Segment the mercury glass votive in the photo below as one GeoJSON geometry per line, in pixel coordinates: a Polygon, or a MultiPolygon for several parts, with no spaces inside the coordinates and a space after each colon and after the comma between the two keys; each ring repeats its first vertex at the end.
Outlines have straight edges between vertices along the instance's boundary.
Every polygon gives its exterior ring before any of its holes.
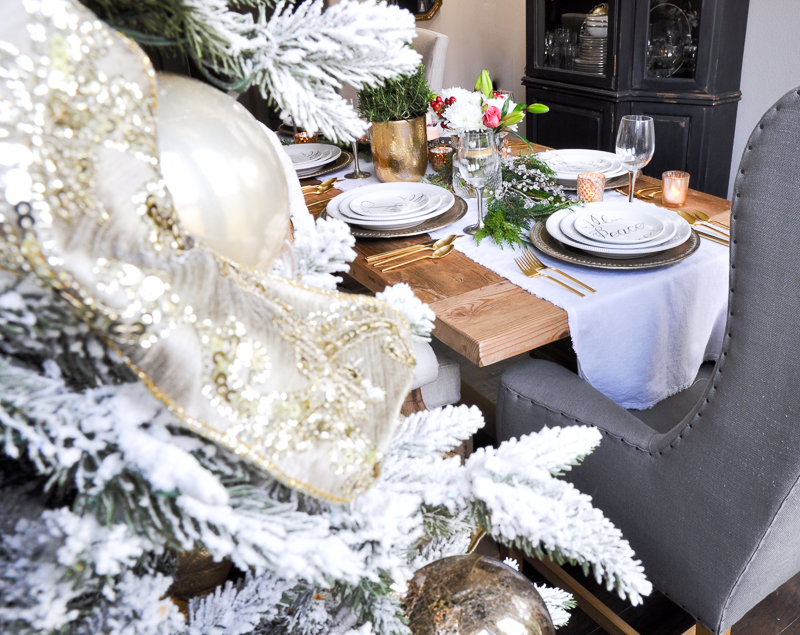
{"type": "Polygon", "coordinates": [[[604,174],[590,172],[578,175],[577,180],[577,194],[580,201],[587,202],[599,202],[603,200],[606,178],[604,174]]]}
{"type": "Polygon", "coordinates": [[[437,146],[429,148],[428,152],[431,165],[435,171],[439,172],[447,164],[452,161],[452,154],[454,150],[452,146],[437,146]]]}
{"type": "Polygon", "coordinates": [[[689,173],[680,171],[667,171],[662,174],[662,199],[664,204],[670,207],[679,207],[684,205],[686,201],[688,192],[690,175],[689,173]]]}
{"type": "Polygon", "coordinates": [[[318,136],[316,133],[312,135],[304,131],[294,133],[294,141],[296,144],[307,143],[317,143],[318,136]]]}

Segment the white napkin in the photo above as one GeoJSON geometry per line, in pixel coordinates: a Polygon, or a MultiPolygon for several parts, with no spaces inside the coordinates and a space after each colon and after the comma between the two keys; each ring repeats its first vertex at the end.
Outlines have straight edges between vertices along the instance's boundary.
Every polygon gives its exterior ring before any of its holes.
{"type": "MultiPolygon", "coordinates": [[[[598,390],[625,408],[646,409],[665,398],[688,387],[692,382],[702,362],[716,358],[721,347],[727,303],[728,251],[724,246],[704,240],[694,254],[680,263],[655,269],[623,271],[613,271],[577,266],[536,253],[545,264],[563,270],[598,291],[594,294],[587,292],[583,299],[545,278],[527,278],[513,261],[523,251],[506,246],[502,249],[489,239],[483,240],[479,247],[472,238],[465,237],[453,244],[459,251],[533,294],[567,310],[572,340],[582,377],[598,390]]],[[[477,221],[477,201],[470,199],[468,214],[456,225],[431,233],[434,239],[458,232],[462,227],[477,221]]],[[[606,192],[605,200],[625,202],[626,198],[615,192],[606,192]]],[[[566,278],[562,280],[572,286],[577,286],[566,278]]]]}

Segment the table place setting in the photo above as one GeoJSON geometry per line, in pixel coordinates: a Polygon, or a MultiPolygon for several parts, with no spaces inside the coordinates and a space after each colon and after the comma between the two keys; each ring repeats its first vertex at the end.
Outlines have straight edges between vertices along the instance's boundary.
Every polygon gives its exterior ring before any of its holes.
{"type": "Polygon", "coordinates": [[[312,178],[338,170],[349,164],[353,158],[351,154],[332,144],[316,143],[298,143],[296,144],[282,146],[283,150],[289,155],[297,174],[300,179],[312,178]]]}
{"type": "MultiPolygon", "coordinates": [[[[701,240],[687,221],[674,212],[644,201],[627,202],[627,197],[610,190],[602,203],[578,203],[533,226],[531,236],[546,235],[550,244],[575,258],[571,260],[530,247],[511,249],[489,241],[460,240],[453,243],[456,250],[532,294],[565,310],[582,378],[625,408],[645,409],[691,384],[702,361],[715,358],[721,346],[727,302],[728,249],[722,245],[701,240]],[[638,219],[640,214],[650,217],[648,232],[661,228],[659,236],[646,237],[643,228],[621,234],[621,240],[640,240],[628,243],[595,241],[590,234],[597,229],[590,217],[622,218],[612,214],[616,209],[638,219]],[[529,251],[542,266],[527,268],[536,275],[529,278],[519,260],[525,259],[529,251]],[[573,238],[558,232],[565,218],[573,238]],[[549,225],[560,238],[554,239],[547,230],[549,225]],[[559,242],[562,238],[580,246],[575,247],[559,242]],[[574,226],[579,224],[590,237],[579,232],[574,226]],[[634,257],[624,252],[645,250],[634,257]],[[594,241],[590,247],[580,241],[594,241]],[[585,248],[602,255],[591,255],[585,248]]],[[[472,198],[463,225],[478,217],[476,201],[472,198]]],[[[434,241],[454,232],[451,228],[430,233],[434,241]]]]}
{"type": "Polygon", "coordinates": [[[322,215],[340,220],[350,225],[353,236],[364,238],[411,236],[446,227],[461,219],[467,211],[467,203],[444,188],[425,183],[391,182],[369,184],[341,193],[329,201],[322,215]]]}

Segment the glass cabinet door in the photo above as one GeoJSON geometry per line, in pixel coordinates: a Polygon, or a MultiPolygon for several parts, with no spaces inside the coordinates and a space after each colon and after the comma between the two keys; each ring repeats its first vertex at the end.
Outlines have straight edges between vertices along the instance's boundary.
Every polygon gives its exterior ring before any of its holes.
{"type": "Polygon", "coordinates": [[[601,3],[596,0],[536,0],[534,4],[537,16],[534,36],[536,40],[535,55],[528,62],[530,75],[532,64],[540,77],[559,77],[564,81],[593,85],[609,85],[613,72],[613,45],[615,1],[601,3]]]}
{"type": "Polygon", "coordinates": [[[698,40],[700,16],[702,0],[649,0],[648,30],[647,35],[645,77],[654,78],[694,79],[697,65],[698,40]]]}

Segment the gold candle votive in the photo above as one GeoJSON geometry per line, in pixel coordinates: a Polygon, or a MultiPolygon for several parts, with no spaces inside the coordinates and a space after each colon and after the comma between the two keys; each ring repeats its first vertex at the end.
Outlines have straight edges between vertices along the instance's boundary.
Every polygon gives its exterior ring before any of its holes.
{"type": "Polygon", "coordinates": [[[298,144],[305,143],[316,143],[318,138],[318,134],[316,133],[312,135],[304,131],[294,133],[294,143],[298,144]]]}
{"type": "Polygon", "coordinates": [[[606,178],[602,173],[593,173],[591,172],[578,175],[577,180],[577,194],[580,201],[587,202],[600,202],[603,200],[606,178]]]}
{"type": "Polygon", "coordinates": [[[428,149],[429,157],[432,168],[438,172],[442,170],[448,163],[452,161],[452,154],[454,149],[450,146],[436,146],[428,149]]]}
{"type": "Polygon", "coordinates": [[[664,204],[670,207],[679,207],[684,205],[686,201],[688,193],[690,174],[686,172],[678,171],[667,171],[662,174],[662,199],[664,204]]]}

